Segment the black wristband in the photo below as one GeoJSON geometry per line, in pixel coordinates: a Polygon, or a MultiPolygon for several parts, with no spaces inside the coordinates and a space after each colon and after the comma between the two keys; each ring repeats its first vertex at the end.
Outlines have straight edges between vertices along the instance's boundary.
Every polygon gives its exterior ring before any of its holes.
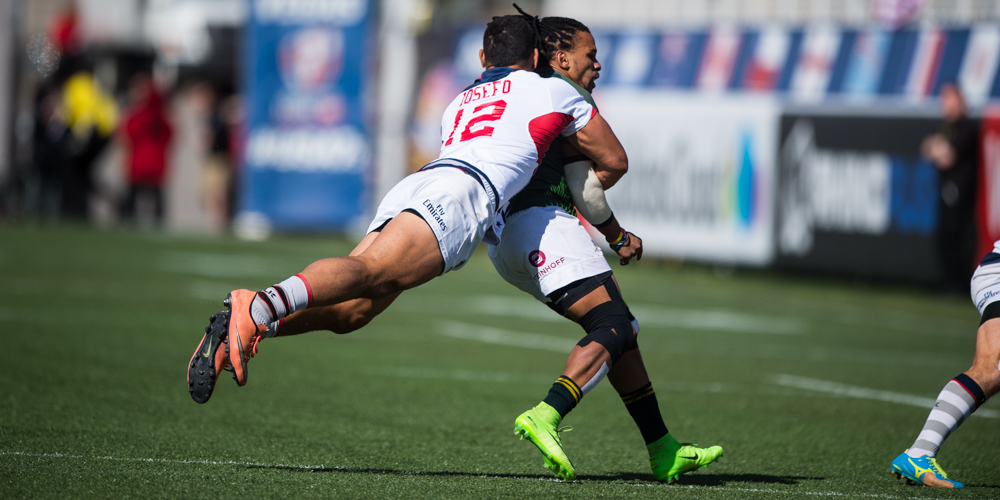
{"type": "Polygon", "coordinates": [[[609,218],[605,221],[599,224],[594,224],[594,228],[600,229],[606,227],[612,223],[613,221],[614,223],[615,217],[613,213],[612,213],[609,218]]]}

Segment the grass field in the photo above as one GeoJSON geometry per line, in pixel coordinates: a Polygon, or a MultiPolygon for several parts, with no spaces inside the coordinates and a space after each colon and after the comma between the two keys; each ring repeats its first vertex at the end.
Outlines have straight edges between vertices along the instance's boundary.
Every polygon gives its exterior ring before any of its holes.
{"type": "Polygon", "coordinates": [[[350,240],[313,237],[281,237],[262,243],[80,229],[0,226],[0,323],[4,327],[0,361],[0,497],[332,498],[471,498],[659,497],[682,498],[1000,498],[1000,404],[992,400],[949,439],[938,458],[952,477],[968,484],[965,490],[950,491],[908,486],[888,475],[888,462],[912,442],[941,386],[971,362],[978,316],[968,299],[946,301],[924,291],[740,271],[722,277],[703,267],[661,265],[651,260],[615,270],[641,327],[640,344],[669,429],[679,440],[722,445],[727,452],[720,462],[669,486],[653,482],[641,438],[613,389],[605,382],[590,393],[566,420],[564,442],[581,478],[573,483],[554,482],[534,447],[512,435],[513,418],[542,399],[582,331],[502,281],[481,252],[463,269],[407,293],[366,329],[347,336],[319,333],[262,342],[245,388],[222,378],[210,403],[192,403],[185,382],[186,364],[208,319],[230,288],[262,288],[287,277],[317,258],[347,253],[350,240]]]}

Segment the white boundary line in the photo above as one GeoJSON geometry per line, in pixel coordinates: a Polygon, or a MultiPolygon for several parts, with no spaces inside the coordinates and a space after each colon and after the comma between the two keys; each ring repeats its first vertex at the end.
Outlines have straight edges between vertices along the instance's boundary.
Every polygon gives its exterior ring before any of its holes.
{"type": "MultiPolygon", "coordinates": [[[[771,383],[782,386],[822,392],[834,395],[896,403],[919,407],[929,410],[936,404],[936,399],[917,396],[906,394],[854,386],[828,381],[785,374],[779,374],[771,377],[771,383]]],[[[989,409],[978,409],[972,416],[996,419],[1000,417],[1000,411],[989,409]]]]}
{"type": "MultiPolygon", "coordinates": [[[[0,451],[0,456],[17,456],[37,458],[61,458],[87,460],[100,460],[130,462],[163,463],[205,465],[237,466],[310,470],[331,470],[362,473],[369,471],[382,471],[388,474],[422,476],[447,476],[447,473],[432,473],[417,471],[401,471],[388,469],[318,465],[272,464],[252,462],[147,458],[130,458],[107,456],[90,456],[56,453],[38,453],[18,451],[0,451]]],[[[851,498],[873,498],[894,500],[898,499],[947,500],[943,498],[902,496],[883,494],[871,494],[769,489],[765,488],[738,488],[715,486],[704,486],[623,482],[618,484],[624,486],[678,489],[701,491],[710,491],[808,496],[851,498]]],[[[563,481],[553,478],[540,478],[463,473],[458,473],[454,475],[467,475],[471,477],[487,478],[536,480],[546,482],[585,484],[589,481],[563,481]]]]}

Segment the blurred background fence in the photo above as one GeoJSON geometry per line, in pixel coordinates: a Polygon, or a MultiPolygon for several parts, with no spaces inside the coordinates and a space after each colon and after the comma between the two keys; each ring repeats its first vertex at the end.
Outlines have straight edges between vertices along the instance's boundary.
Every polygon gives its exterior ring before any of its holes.
{"type": "MultiPolygon", "coordinates": [[[[0,0],[0,214],[8,220],[80,220],[102,225],[129,223],[188,231],[235,231],[244,237],[265,237],[271,230],[358,231],[391,185],[438,154],[441,111],[477,74],[483,27],[491,16],[514,13],[507,0],[0,0]]],[[[942,200],[948,191],[923,142],[942,129],[941,92],[951,82],[961,89],[977,131],[974,219],[979,255],[1000,238],[1000,106],[1000,1],[986,0],[525,0],[519,4],[530,12],[578,18],[593,30],[603,67],[594,98],[630,153],[630,172],[608,197],[622,223],[644,238],[647,254],[721,264],[772,267],[934,283],[942,280],[942,237],[942,220],[942,200]]]]}

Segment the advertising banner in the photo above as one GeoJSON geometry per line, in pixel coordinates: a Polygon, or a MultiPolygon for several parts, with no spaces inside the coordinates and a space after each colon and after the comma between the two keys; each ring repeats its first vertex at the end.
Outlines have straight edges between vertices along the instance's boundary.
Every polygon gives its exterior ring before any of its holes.
{"type": "Polygon", "coordinates": [[[968,103],[973,107],[980,107],[987,102],[998,66],[998,57],[1000,57],[1000,29],[994,24],[975,26],[971,33],[966,53],[963,60],[958,80],[968,103]]]}
{"type": "Polygon", "coordinates": [[[779,112],[778,105],[770,100],[750,97],[702,97],[651,90],[604,90],[597,95],[598,105],[624,146],[629,158],[629,172],[606,194],[612,209],[623,226],[641,236],[647,254],[704,261],[762,266],[769,263],[773,254],[773,211],[776,137],[779,112]]]}
{"type": "Polygon", "coordinates": [[[801,39],[801,34],[794,38],[791,32],[782,27],[776,26],[769,26],[759,32],[755,32],[752,37],[748,35],[746,44],[750,45],[750,56],[745,68],[740,74],[740,81],[736,87],[752,91],[772,91],[778,89],[789,58],[789,54],[793,49],[793,45],[801,39]]]}
{"type": "Polygon", "coordinates": [[[934,233],[937,226],[938,196],[938,175],[933,165],[919,156],[922,139],[940,129],[940,119],[932,117],[841,116],[790,112],[781,118],[781,140],[778,154],[779,176],[777,199],[777,266],[781,268],[825,271],[865,277],[877,277],[929,282],[936,280],[939,272],[934,252],[934,233]]]}
{"type": "Polygon", "coordinates": [[[706,32],[677,32],[664,34],[660,40],[653,69],[652,84],[665,87],[682,88],[692,88],[707,36],[706,32]]]}
{"type": "Polygon", "coordinates": [[[841,41],[841,33],[837,28],[827,25],[812,26],[806,30],[801,50],[798,54],[795,63],[790,89],[790,94],[793,99],[812,102],[821,100],[825,95],[827,90],[837,54],[841,41]]]}
{"type": "Polygon", "coordinates": [[[697,76],[697,89],[720,93],[728,88],[740,49],[741,38],[741,32],[732,26],[717,26],[710,33],[697,76]]]}
{"type": "Polygon", "coordinates": [[[323,3],[310,0],[254,0],[250,2],[250,18],[246,29],[245,82],[248,126],[241,200],[242,215],[279,228],[302,229],[343,229],[356,224],[367,208],[367,179],[371,164],[371,141],[365,126],[366,117],[363,95],[367,78],[366,63],[370,58],[368,47],[370,8],[368,0],[331,0],[323,3]]]}
{"type": "Polygon", "coordinates": [[[992,250],[994,241],[1000,240],[1000,108],[992,107],[986,109],[981,120],[980,163],[980,175],[978,209],[979,214],[978,223],[980,245],[977,253],[979,257],[992,250]]]}

